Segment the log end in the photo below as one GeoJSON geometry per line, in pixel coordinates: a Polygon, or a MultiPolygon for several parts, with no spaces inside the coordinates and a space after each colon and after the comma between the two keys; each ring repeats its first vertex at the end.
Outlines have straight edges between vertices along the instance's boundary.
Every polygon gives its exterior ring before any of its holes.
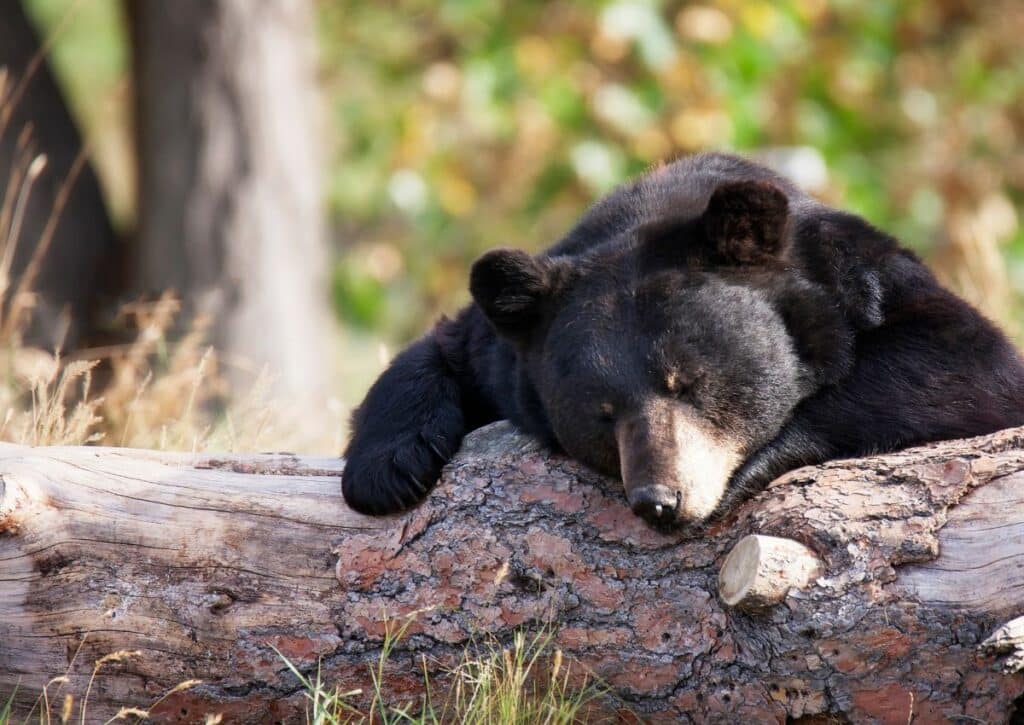
{"type": "Polygon", "coordinates": [[[798,542],[788,539],[759,535],[748,535],[739,541],[728,554],[719,573],[719,594],[723,602],[728,606],[750,611],[762,611],[782,602],[791,588],[804,588],[821,573],[821,562],[811,550],[798,542]]]}

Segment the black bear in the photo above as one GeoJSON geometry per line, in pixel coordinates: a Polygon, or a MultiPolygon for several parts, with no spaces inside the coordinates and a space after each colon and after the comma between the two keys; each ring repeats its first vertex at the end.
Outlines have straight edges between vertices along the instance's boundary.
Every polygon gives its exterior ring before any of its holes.
{"type": "Polygon", "coordinates": [[[384,515],[414,506],[425,497],[469,430],[503,418],[601,472],[621,476],[631,507],[647,520],[660,524],[705,522],[789,469],[838,457],[885,451],[923,442],[981,434],[1024,423],[1024,361],[1003,334],[964,301],[942,287],[914,254],[857,216],[827,208],[766,168],[730,155],[708,154],[675,161],[617,190],[591,208],[563,240],[538,257],[514,249],[488,252],[472,266],[470,285],[474,302],[398,355],[354,413],[343,478],[344,497],[355,510],[384,515]]]}

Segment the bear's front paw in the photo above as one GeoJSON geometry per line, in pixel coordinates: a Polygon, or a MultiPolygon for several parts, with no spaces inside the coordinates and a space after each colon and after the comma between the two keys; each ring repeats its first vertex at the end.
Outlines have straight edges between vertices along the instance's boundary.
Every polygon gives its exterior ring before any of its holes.
{"type": "Polygon", "coordinates": [[[346,463],[342,475],[342,489],[345,500],[352,509],[367,515],[383,515],[402,512],[422,502],[438,481],[442,468],[450,459],[452,454],[444,442],[419,433],[414,436],[372,445],[361,445],[354,440],[346,453],[346,463]]]}

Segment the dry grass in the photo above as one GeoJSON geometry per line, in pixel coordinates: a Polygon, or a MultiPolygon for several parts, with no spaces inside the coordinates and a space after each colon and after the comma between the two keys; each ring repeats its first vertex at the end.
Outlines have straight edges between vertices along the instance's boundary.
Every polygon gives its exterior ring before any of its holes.
{"type": "MultiPolygon", "coordinates": [[[[156,301],[126,305],[121,312],[121,325],[135,334],[127,344],[78,351],[69,359],[24,344],[22,334],[31,318],[35,298],[26,280],[33,277],[48,249],[44,239],[35,247],[27,271],[16,281],[11,272],[27,200],[46,162],[45,156],[31,154],[31,133],[19,136],[17,160],[0,204],[0,440],[33,445],[71,445],[94,444],[181,450],[219,449],[230,452],[259,450],[269,445],[324,452],[340,450],[340,409],[337,424],[315,439],[297,439],[296,430],[309,437],[309,429],[293,425],[303,411],[290,411],[270,399],[271,376],[265,372],[257,375],[247,392],[232,396],[220,369],[216,352],[204,343],[208,326],[204,320],[194,320],[188,333],[175,341],[170,335],[182,306],[169,294],[156,301]]],[[[0,107],[9,84],[0,70],[0,107]]],[[[59,216],[62,201],[58,198],[52,217],[59,216]]],[[[48,224],[43,234],[50,235],[54,225],[48,224]]]]}
{"type": "MultiPolygon", "coordinates": [[[[49,680],[23,720],[15,721],[12,712],[15,694],[13,691],[0,709],[0,725],[9,725],[14,722],[27,724],[35,719],[41,724],[58,723],[62,724],[96,722],[95,718],[89,719],[89,701],[94,683],[106,665],[140,657],[142,652],[123,650],[110,653],[100,658],[94,664],[84,694],[78,699],[71,692],[61,692],[70,680],[69,675],[78,657],[80,649],[72,657],[65,675],[55,677],[49,680]]],[[[140,722],[149,718],[149,712],[169,696],[202,684],[202,680],[186,680],[171,688],[151,704],[148,709],[123,707],[112,717],[105,721],[105,725],[117,721],[140,722]]],[[[207,722],[220,722],[220,716],[208,717],[207,722]]]]}
{"type": "Polygon", "coordinates": [[[126,305],[122,314],[136,332],[134,340],[127,344],[77,352],[66,358],[21,344],[19,335],[0,336],[0,440],[31,445],[73,445],[96,444],[171,450],[220,450],[230,452],[276,449],[339,451],[341,422],[311,440],[308,431],[292,424],[302,411],[290,411],[272,399],[270,374],[259,374],[245,394],[233,395],[221,371],[216,350],[205,344],[206,324],[197,320],[188,333],[176,341],[169,336],[180,306],[175,299],[167,295],[154,303],[126,305]]]}

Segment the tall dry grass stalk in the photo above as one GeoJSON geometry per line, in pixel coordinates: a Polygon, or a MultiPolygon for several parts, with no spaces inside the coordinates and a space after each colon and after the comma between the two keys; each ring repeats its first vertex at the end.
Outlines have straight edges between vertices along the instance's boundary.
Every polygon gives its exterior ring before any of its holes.
{"type": "MultiPolygon", "coordinates": [[[[41,693],[23,719],[16,721],[26,725],[38,717],[38,722],[48,724],[58,722],[64,725],[77,722],[83,725],[89,722],[99,722],[94,718],[88,718],[89,700],[94,683],[106,665],[142,657],[143,653],[137,650],[120,650],[106,654],[95,661],[83,693],[76,699],[75,693],[63,691],[65,687],[70,687],[72,680],[71,674],[85,640],[84,639],[72,656],[64,675],[53,677],[43,687],[41,693]],[[77,707],[78,718],[74,716],[77,707]],[[54,690],[51,698],[51,686],[54,690]]],[[[139,722],[148,719],[150,711],[172,695],[202,684],[202,680],[190,679],[179,683],[168,690],[145,709],[130,707],[123,707],[103,724],[124,720],[139,722]]],[[[14,721],[12,714],[15,693],[11,693],[3,706],[0,706],[0,725],[8,725],[14,721]]]]}
{"type": "Polygon", "coordinates": [[[181,303],[166,294],[155,302],[126,305],[121,312],[127,326],[136,331],[134,340],[125,344],[79,351],[66,357],[23,345],[17,336],[0,338],[0,440],[35,445],[69,445],[100,444],[144,448],[197,451],[215,449],[227,452],[292,449],[330,453],[339,449],[340,422],[317,439],[293,423],[304,411],[290,409],[271,398],[272,377],[266,371],[258,375],[245,393],[233,396],[221,371],[217,352],[205,343],[207,323],[197,319],[186,334],[176,341],[170,337],[181,303]]]}

